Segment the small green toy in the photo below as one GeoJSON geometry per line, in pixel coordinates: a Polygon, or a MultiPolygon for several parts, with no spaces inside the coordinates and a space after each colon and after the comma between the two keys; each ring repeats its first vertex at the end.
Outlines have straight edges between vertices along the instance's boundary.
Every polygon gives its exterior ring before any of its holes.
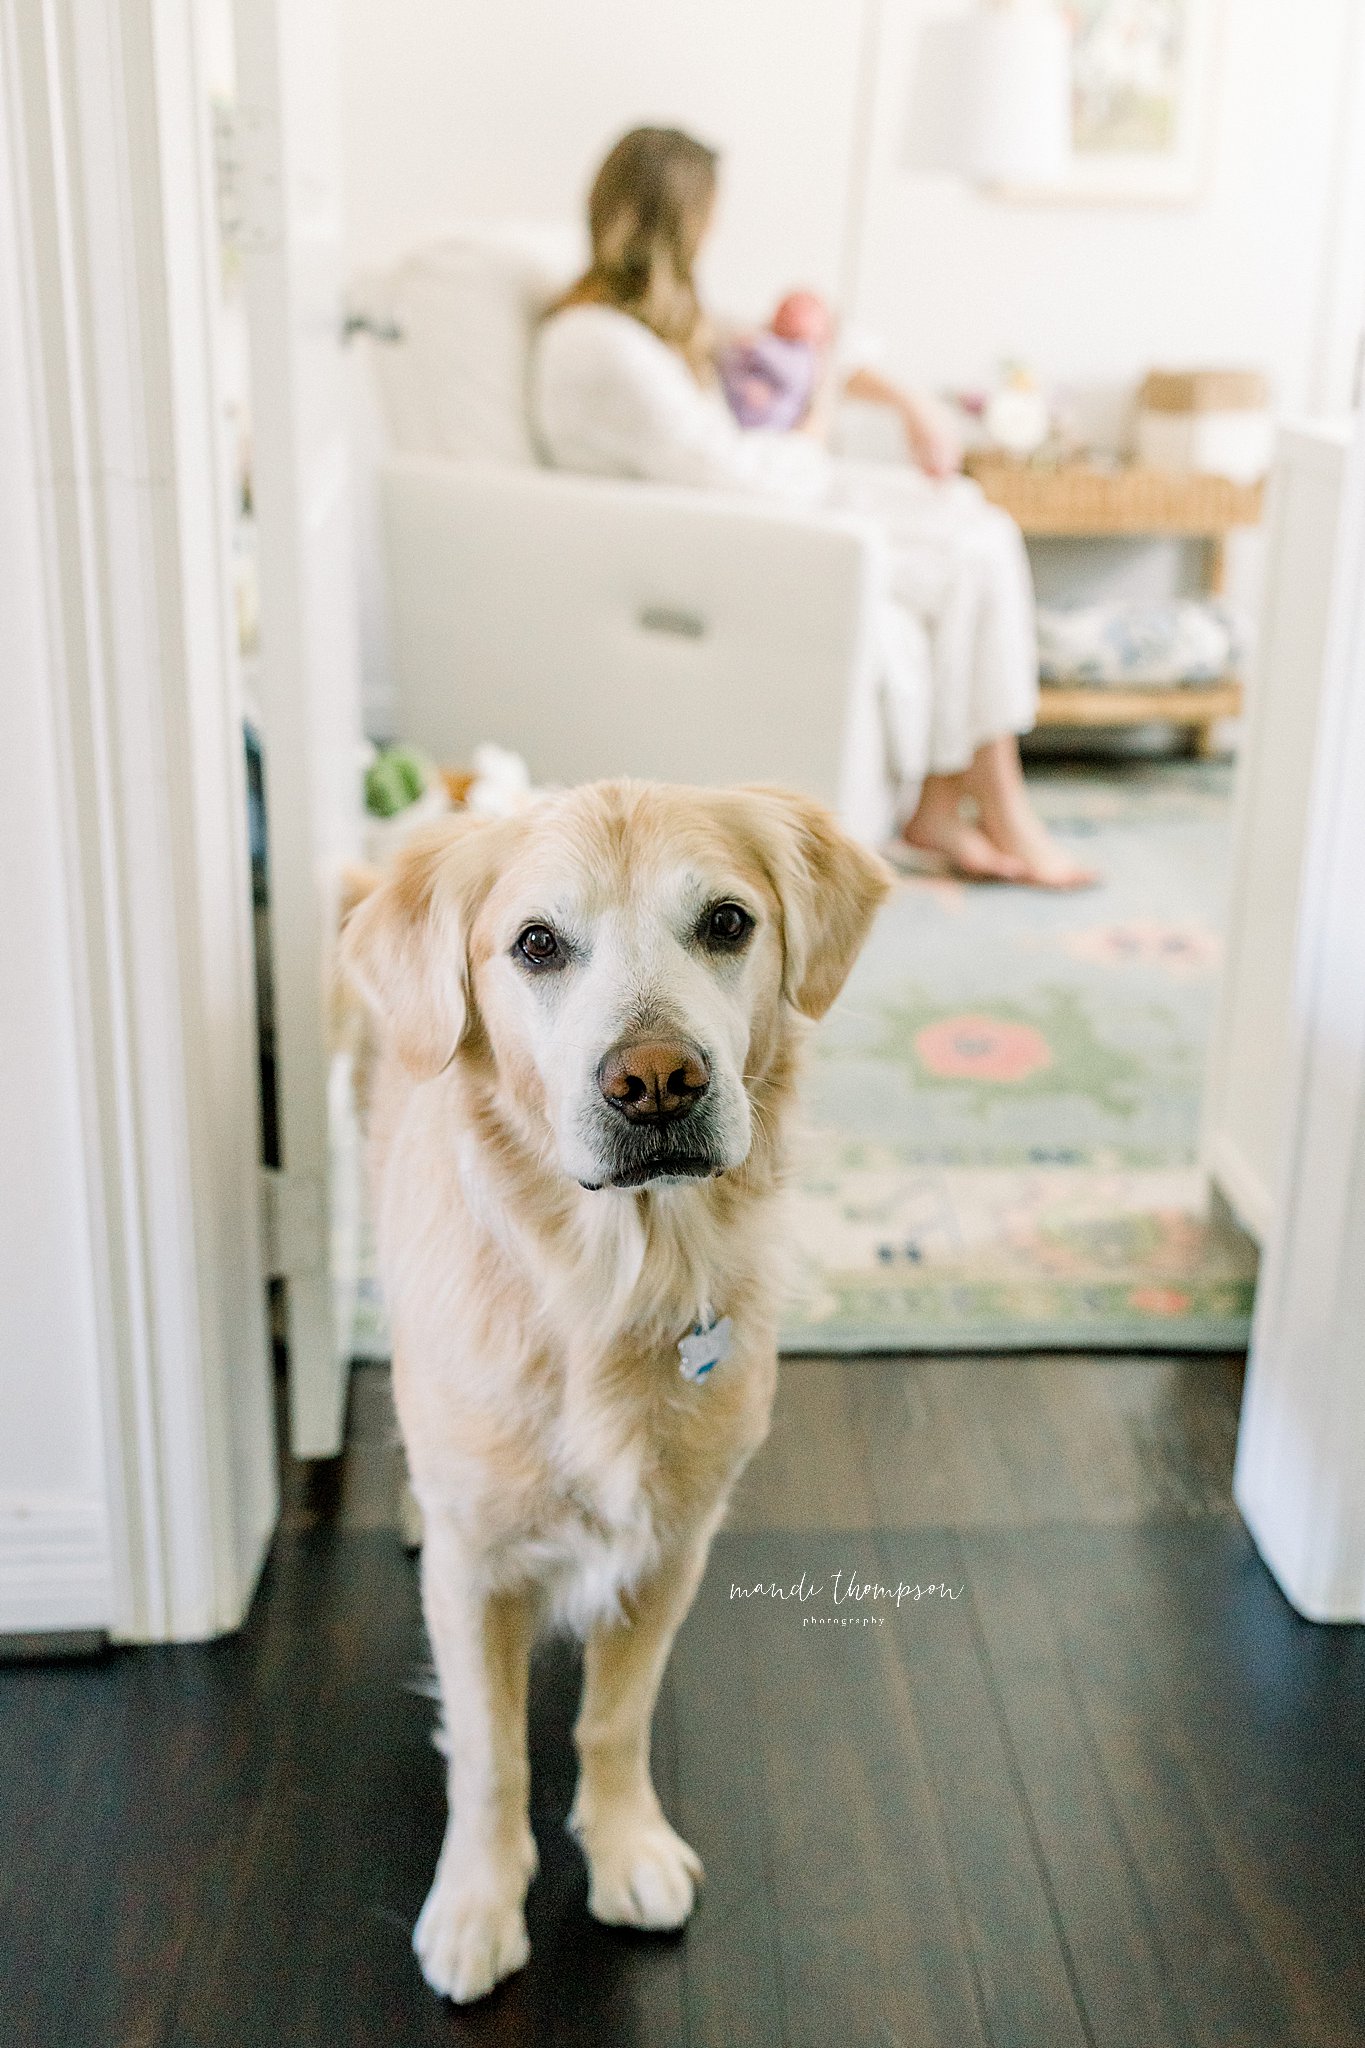
{"type": "Polygon", "coordinates": [[[381,818],[392,818],[420,798],[432,783],[435,771],[423,755],[408,747],[394,746],[380,751],[367,771],[365,779],[365,803],[369,814],[381,818]]]}

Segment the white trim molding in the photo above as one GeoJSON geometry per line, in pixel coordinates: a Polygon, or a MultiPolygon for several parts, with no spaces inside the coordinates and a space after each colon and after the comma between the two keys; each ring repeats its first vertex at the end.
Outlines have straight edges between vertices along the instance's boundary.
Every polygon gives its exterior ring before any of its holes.
{"type": "Polygon", "coordinates": [[[1203,1163],[1213,1184],[1226,1201],[1237,1221],[1261,1246],[1266,1240],[1273,1224],[1273,1199],[1271,1191],[1257,1165],[1248,1155],[1235,1134],[1222,1130],[1214,1133],[1206,1142],[1203,1152],[1203,1163]]]}
{"type": "Polygon", "coordinates": [[[1299,911],[1289,1057],[1289,1112],[1270,1237],[1265,1247],[1235,1475],[1236,1500],[1267,1563],[1299,1612],[1319,1621],[1365,1621],[1365,915],[1365,424],[1360,420],[1346,468],[1299,911]]]}
{"type": "Polygon", "coordinates": [[[1290,1075],[1291,1003],[1301,887],[1313,797],[1325,675],[1341,582],[1337,556],[1352,435],[1350,421],[1287,422],[1280,428],[1267,498],[1265,572],[1246,727],[1239,755],[1231,847],[1231,887],[1225,922],[1225,958],[1210,1043],[1202,1113],[1200,1155],[1215,1184],[1260,1246],[1270,1238],[1285,1140],[1290,1075]]]}
{"type": "MultiPolygon", "coordinates": [[[[236,1626],[246,1609],[278,1510],[257,1183],[258,1113],[240,691],[230,599],[227,478],[217,356],[218,255],[212,203],[210,112],[194,45],[196,11],[177,0],[0,0],[0,119],[12,197],[32,452],[31,496],[41,570],[45,677],[61,784],[60,837],[69,916],[65,934],[78,1019],[84,1145],[106,1455],[112,1633],[135,1641],[198,1638],[236,1626]]],[[[51,1557],[79,1552],[73,1522],[49,1516],[51,1557]]],[[[71,1576],[71,1598],[94,1574],[93,1552],[71,1576]]]]}
{"type": "Polygon", "coordinates": [[[103,1504],[62,1502],[0,1503],[0,1634],[17,1635],[106,1631],[114,1601],[107,1527],[103,1504]]]}

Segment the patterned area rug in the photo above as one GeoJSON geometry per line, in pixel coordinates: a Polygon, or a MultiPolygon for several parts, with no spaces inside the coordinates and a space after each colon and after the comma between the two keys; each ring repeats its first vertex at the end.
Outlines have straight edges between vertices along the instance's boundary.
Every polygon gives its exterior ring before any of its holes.
{"type": "MultiPolygon", "coordinates": [[[[1218,764],[1133,764],[1033,777],[1033,794],[1053,831],[1104,872],[1103,887],[1073,896],[909,878],[895,892],[847,988],[816,1039],[806,1100],[808,1133],[794,1199],[793,1294],[782,1343],[791,1352],[1029,1349],[1235,1349],[1246,1343],[1255,1275],[1255,1247],[1225,1216],[1211,1214],[1195,1151],[1207,1037],[1220,952],[1228,847],[1230,773],[1218,764]]],[[[355,1354],[387,1357],[387,1331],[371,1255],[363,1260],[355,1354]]]]}
{"type": "Polygon", "coordinates": [[[1217,764],[1135,763],[1033,777],[1033,793],[1052,830],[1104,873],[1103,887],[1071,897],[912,878],[900,885],[816,1046],[807,1100],[810,1135],[796,1198],[794,1297],[783,1348],[804,1352],[1079,1347],[1235,1348],[1246,1342],[1255,1274],[1254,1246],[1223,1214],[1212,1214],[1195,1153],[1208,1030],[1219,958],[1228,853],[1229,770],[1217,764]]]}

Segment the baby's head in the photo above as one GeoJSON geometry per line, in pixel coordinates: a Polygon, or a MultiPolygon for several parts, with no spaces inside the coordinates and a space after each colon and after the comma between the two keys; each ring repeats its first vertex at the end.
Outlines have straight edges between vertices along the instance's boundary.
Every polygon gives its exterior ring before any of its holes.
{"type": "Polygon", "coordinates": [[[809,290],[798,290],[790,293],[779,303],[771,322],[771,331],[781,339],[802,342],[818,349],[826,348],[833,339],[834,323],[828,307],[819,295],[809,290]]]}

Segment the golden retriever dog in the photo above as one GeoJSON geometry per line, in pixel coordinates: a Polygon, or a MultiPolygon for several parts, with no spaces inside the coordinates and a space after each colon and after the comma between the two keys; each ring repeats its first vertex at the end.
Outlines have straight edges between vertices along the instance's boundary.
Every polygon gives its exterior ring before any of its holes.
{"type": "Polygon", "coordinates": [[[422,1593],[448,1742],[449,1826],[413,1944],[429,1985],[459,2002],[478,1998],[528,1959],[524,1898],[537,1858],[529,1823],[526,1721],[529,1649],[538,1626],[568,1627],[585,1638],[585,1682],[575,1736],[580,1772],[570,1822],[589,1863],[589,1911],[602,1922],[671,1930],[688,1919],[702,1866],[665,1817],[649,1773],[650,1721],[671,1642],[691,1603],[734,1482],[767,1431],[775,1383],[784,1153],[803,1036],[840,990],[890,882],[887,870],[810,800],[770,789],[707,790],[614,782],[549,795],[515,818],[458,817],[411,845],[346,922],[344,967],[382,1027],[369,1116],[380,1264],[392,1319],[395,1399],[413,1488],[423,1515],[422,1593]]]}

